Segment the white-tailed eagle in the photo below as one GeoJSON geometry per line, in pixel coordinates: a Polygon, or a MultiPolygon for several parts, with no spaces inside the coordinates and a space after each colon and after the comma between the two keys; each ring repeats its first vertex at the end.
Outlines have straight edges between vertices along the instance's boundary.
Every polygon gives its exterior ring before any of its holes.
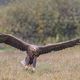
{"type": "Polygon", "coordinates": [[[36,64],[36,60],[39,55],[48,53],[52,51],[57,51],[70,47],[72,47],[80,43],[80,38],[73,39],[68,41],[57,43],[48,45],[40,46],[34,45],[27,43],[20,39],[10,34],[0,34],[0,43],[4,43],[16,48],[21,50],[22,51],[26,51],[27,55],[27,57],[22,61],[21,62],[25,67],[27,69],[29,64],[30,66],[32,63],[33,67],[33,70],[35,70],[36,64]]]}

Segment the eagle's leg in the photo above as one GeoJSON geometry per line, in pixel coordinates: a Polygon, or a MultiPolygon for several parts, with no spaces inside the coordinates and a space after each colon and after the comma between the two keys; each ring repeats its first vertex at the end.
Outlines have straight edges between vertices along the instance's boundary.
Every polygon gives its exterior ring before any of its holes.
{"type": "Polygon", "coordinates": [[[33,65],[32,70],[35,71],[36,66],[37,58],[35,55],[33,60],[32,67],[33,65]]]}
{"type": "Polygon", "coordinates": [[[29,68],[30,56],[28,54],[26,58],[25,57],[25,61],[26,65],[25,63],[25,69],[28,69],[29,68]]]}
{"type": "Polygon", "coordinates": [[[21,61],[21,64],[26,68],[24,69],[28,69],[29,65],[29,63],[30,59],[28,55],[27,56],[27,57],[21,61]]]}

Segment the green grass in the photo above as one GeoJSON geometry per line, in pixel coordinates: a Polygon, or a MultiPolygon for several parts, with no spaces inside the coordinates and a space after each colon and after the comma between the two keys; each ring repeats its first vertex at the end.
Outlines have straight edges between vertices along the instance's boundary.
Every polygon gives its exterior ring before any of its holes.
{"type": "Polygon", "coordinates": [[[80,80],[80,48],[79,46],[75,46],[77,47],[69,48],[61,51],[55,52],[50,53],[52,54],[41,55],[38,59],[37,65],[36,72],[32,73],[31,71],[26,71],[20,63],[20,61],[24,58],[26,54],[17,50],[13,51],[15,50],[3,50],[3,52],[0,52],[0,80],[80,80]]]}
{"type": "Polygon", "coordinates": [[[10,46],[6,45],[2,47],[0,47],[0,51],[13,51],[17,49],[10,46]]]}

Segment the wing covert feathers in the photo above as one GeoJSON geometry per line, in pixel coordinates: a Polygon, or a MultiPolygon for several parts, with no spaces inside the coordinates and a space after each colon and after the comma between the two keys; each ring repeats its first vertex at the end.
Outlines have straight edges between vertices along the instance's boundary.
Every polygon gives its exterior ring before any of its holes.
{"type": "Polygon", "coordinates": [[[67,48],[72,47],[79,44],[80,43],[80,39],[78,38],[76,39],[74,39],[67,41],[54,44],[42,46],[39,47],[39,54],[43,54],[53,51],[57,51],[67,48]]]}
{"type": "Polygon", "coordinates": [[[18,38],[16,38],[16,37],[9,34],[0,34],[0,43],[4,43],[16,48],[22,50],[22,51],[26,51],[28,46],[28,44],[18,38]]]}

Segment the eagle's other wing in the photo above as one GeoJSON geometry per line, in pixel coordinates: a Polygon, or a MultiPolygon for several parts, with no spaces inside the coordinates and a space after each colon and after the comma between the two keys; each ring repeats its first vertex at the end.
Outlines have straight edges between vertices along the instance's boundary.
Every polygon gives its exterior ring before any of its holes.
{"type": "Polygon", "coordinates": [[[80,39],[78,38],[76,39],[74,39],[67,41],[54,44],[42,46],[40,46],[38,52],[39,54],[43,54],[53,51],[57,51],[70,47],[72,47],[78,44],[79,42],[80,44],[80,39]]]}
{"type": "Polygon", "coordinates": [[[28,47],[29,44],[28,44],[21,40],[17,38],[16,37],[9,34],[0,34],[0,43],[4,43],[16,48],[22,50],[22,51],[26,51],[28,47]]]}

